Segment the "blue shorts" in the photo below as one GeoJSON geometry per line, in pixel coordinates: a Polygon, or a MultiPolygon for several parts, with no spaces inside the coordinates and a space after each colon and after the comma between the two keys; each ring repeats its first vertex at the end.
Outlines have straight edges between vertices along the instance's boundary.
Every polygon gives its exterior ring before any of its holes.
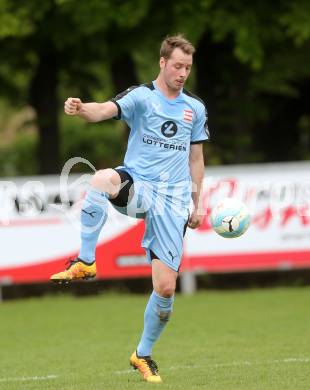
{"type": "Polygon", "coordinates": [[[137,218],[144,218],[146,227],[142,242],[142,246],[146,251],[147,259],[150,264],[153,258],[157,258],[173,270],[178,271],[180,267],[183,251],[183,240],[185,233],[189,216],[189,205],[190,193],[188,188],[183,186],[178,189],[171,189],[171,185],[162,184],[159,186],[147,181],[143,181],[131,170],[126,167],[119,167],[115,170],[121,175],[122,185],[119,195],[115,198],[110,200],[114,208],[123,214],[137,218]]]}

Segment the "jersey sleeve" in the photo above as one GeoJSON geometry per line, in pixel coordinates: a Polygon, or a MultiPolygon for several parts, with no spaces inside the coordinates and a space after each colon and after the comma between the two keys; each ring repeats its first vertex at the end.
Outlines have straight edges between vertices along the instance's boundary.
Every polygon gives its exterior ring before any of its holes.
{"type": "Polygon", "coordinates": [[[197,116],[194,122],[194,123],[191,136],[191,144],[200,143],[202,143],[208,141],[210,137],[209,135],[208,122],[208,115],[206,107],[201,103],[197,108],[197,116]]]}
{"type": "Polygon", "coordinates": [[[127,89],[123,92],[118,95],[114,98],[110,100],[115,103],[118,109],[118,115],[113,119],[120,119],[124,120],[129,124],[131,124],[134,113],[137,109],[140,101],[139,96],[139,87],[134,86],[127,89]]]}

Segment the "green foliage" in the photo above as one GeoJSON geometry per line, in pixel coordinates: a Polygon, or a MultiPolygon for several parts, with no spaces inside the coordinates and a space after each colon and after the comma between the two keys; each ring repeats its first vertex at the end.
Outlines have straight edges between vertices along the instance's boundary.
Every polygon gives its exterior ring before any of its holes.
{"type": "MultiPolygon", "coordinates": [[[[49,48],[55,53],[58,80],[57,97],[61,103],[68,96],[78,96],[85,100],[106,100],[116,93],[112,64],[124,54],[129,54],[135,61],[136,72],[141,83],[156,77],[158,69],[158,52],[160,41],[165,35],[182,32],[197,45],[197,56],[202,57],[199,70],[195,68],[188,87],[210,102],[210,127],[215,145],[207,145],[208,163],[221,163],[267,161],[273,158],[307,158],[309,146],[307,120],[309,113],[304,102],[310,98],[306,91],[310,75],[310,4],[308,0],[250,2],[225,0],[219,2],[207,0],[169,2],[162,0],[90,0],[86,2],[75,0],[16,1],[0,0],[0,95],[16,110],[28,104],[33,80],[38,69],[43,52],[49,48]],[[293,153],[272,156],[273,142],[278,136],[275,124],[280,128],[290,128],[294,136],[284,138],[283,150],[291,150],[291,142],[293,138],[300,140],[293,153]],[[298,107],[290,114],[289,123],[286,113],[293,106],[298,107]],[[265,144],[266,135],[274,131],[274,137],[268,137],[268,148],[265,144]],[[275,104],[279,108],[275,119],[275,104]]],[[[63,162],[68,156],[86,154],[99,166],[112,165],[122,160],[121,154],[125,150],[126,138],[120,124],[87,125],[71,119],[61,121],[61,136],[60,147],[63,162]]],[[[18,135],[18,139],[1,151],[2,167],[0,174],[7,172],[37,172],[38,163],[35,158],[25,160],[25,169],[18,161],[28,147],[30,155],[35,156],[36,138],[18,135]],[[8,163],[3,164],[4,155],[8,163]],[[24,152],[14,153],[23,148],[24,152]]],[[[124,80],[128,70],[124,64],[124,80]]],[[[63,109],[59,103],[59,115],[63,109]]]]}
{"type": "Polygon", "coordinates": [[[36,157],[37,135],[32,123],[33,115],[33,111],[28,107],[16,114],[16,111],[7,102],[0,98],[0,176],[31,175],[38,171],[38,162],[36,157]]]}
{"type": "Polygon", "coordinates": [[[281,15],[280,20],[286,30],[288,36],[292,37],[297,45],[301,46],[305,43],[310,40],[310,5],[309,1],[305,0],[298,1],[292,2],[288,5],[286,12],[281,15]]]}
{"type": "Polygon", "coordinates": [[[22,37],[30,34],[33,30],[33,26],[30,20],[30,8],[28,3],[20,4],[16,7],[15,3],[9,0],[0,0],[0,38],[15,37],[22,37]]]}
{"type": "MultiPolygon", "coordinates": [[[[95,124],[90,124],[83,122],[79,119],[71,118],[63,118],[62,131],[61,135],[63,140],[61,149],[62,159],[62,166],[69,158],[76,157],[82,157],[88,160],[98,169],[114,167],[123,163],[124,148],[122,146],[125,136],[123,126],[115,121],[111,121],[95,124]]],[[[75,168],[79,171],[88,170],[88,167],[82,165],[75,168]]]]}
{"type": "Polygon", "coordinates": [[[37,139],[36,134],[27,134],[19,133],[16,137],[13,142],[6,146],[0,146],[0,176],[15,176],[32,175],[38,171],[38,161],[36,157],[37,139]]]}

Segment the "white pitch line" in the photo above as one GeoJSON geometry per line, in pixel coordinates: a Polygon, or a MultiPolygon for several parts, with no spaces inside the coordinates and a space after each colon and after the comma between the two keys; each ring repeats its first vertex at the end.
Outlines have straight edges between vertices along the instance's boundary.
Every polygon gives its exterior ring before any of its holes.
{"type": "MultiPolygon", "coordinates": [[[[196,364],[188,365],[172,366],[167,369],[169,370],[174,370],[193,369],[205,367],[215,368],[222,367],[245,366],[249,366],[275,364],[299,363],[310,363],[310,358],[306,357],[302,358],[296,358],[290,357],[292,358],[276,359],[277,360],[258,361],[254,362],[248,361],[215,363],[211,364],[206,363],[204,364],[196,364]]],[[[127,370],[116,371],[113,373],[120,375],[128,374],[134,372],[134,370],[127,369],[127,370]]]]}
{"type": "Polygon", "coordinates": [[[283,359],[283,362],[287,363],[296,362],[310,362],[310,358],[286,358],[288,359],[283,359]]]}
{"type": "Polygon", "coordinates": [[[0,378],[0,383],[6,382],[25,381],[41,381],[53,379],[58,378],[58,375],[49,375],[45,376],[41,376],[23,377],[14,377],[0,378]]]}

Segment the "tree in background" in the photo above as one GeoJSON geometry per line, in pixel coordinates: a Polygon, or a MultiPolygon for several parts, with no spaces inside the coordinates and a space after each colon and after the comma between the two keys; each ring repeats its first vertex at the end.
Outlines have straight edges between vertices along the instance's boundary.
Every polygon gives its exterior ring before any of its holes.
{"type": "Polygon", "coordinates": [[[0,0],[0,46],[2,61],[0,68],[0,93],[5,101],[22,108],[28,100],[35,109],[39,131],[39,163],[41,173],[57,172],[68,153],[91,155],[99,165],[111,164],[123,154],[119,145],[122,131],[118,123],[87,126],[80,121],[67,121],[61,113],[63,101],[67,96],[75,95],[87,100],[104,100],[129,86],[152,79],[158,71],[158,50],[161,39],[166,35],[181,31],[198,46],[190,89],[206,100],[209,110],[211,131],[214,142],[207,146],[208,164],[306,159],[309,158],[310,128],[309,100],[310,12],[309,2],[304,0],[246,3],[240,0],[228,1],[198,0],[192,3],[181,0],[177,2],[158,0],[111,1],[91,0],[84,2],[73,0],[47,0],[39,4],[34,0],[26,2],[0,0]],[[63,139],[59,137],[59,117],[63,139]]]}
{"type": "Polygon", "coordinates": [[[64,96],[70,87],[70,91],[87,98],[91,97],[93,89],[105,87],[99,69],[100,65],[115,68],[114,83],[119,83],[120,63],[127,68],[122,77],[136,83],[135,71],[129,50],[121,50],[121,45],[117,45],[114,36],[112,41],[106,39],[112,28],[116,32],[124,30],[122,44],[130,47],[129,30],[143,17],[146,1],[139,0],[124,2],[94,0],[89,2],[46,0],[38,6],[38,2],[34,0],[13,3],[8,0],[1,0],[0,33],[0,49],[6,61],[5,68],[0,71],[0,82],[7,87],[2,90],[5,97],[10,99],[13,103],[17,101],[24,104],[28,101],[36,110],[39,135],[38,147],[39,173],[52,173],[59,172],[60,164],[59,114],[62,109],[64,96]],[[21,75],[23,83],[17,82],[13,78],[16,73],[21,75]],[[15,97],[22,93],[23,97],[19,100],[15,97]]]}
{"type": "Polygon", "coordinates": [[[188,30],[194,29],[193,35],[197,37],[196,72],[196,93],[207,101],[210,114],[210,127],[214,142],[209,145],[209,158],[214,163],[235,163],[310,159],[310,122],[309,97],[310,67],[308,66],[310,57],[310,4],[305,0],[246,3],[240,0],[215,2],[211,0],[202,0],[199,7],[195,4],[184,4],[184,8],[179,10],[180,26],[185,19],[188,30]]]}

